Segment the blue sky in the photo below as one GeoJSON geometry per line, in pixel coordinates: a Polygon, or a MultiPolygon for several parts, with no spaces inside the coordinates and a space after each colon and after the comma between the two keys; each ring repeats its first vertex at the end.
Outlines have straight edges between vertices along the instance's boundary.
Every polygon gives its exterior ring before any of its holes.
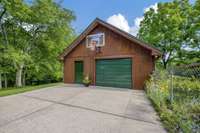
{"type": "MultiPolygon", "coordinates": [[[[82,32],[93,20],[97,17],[106,21],[109,17],[113,16],[110,23],[114,21],[116,22],[116,21],[123,23],[126,21],[127,21],[129,28],[134,30],[134,28],[137,28],[137,19],[140,20],[143,15],[145,9],[153,5],[155,6],[155,3],[162,2],[166,2],[171,0],[63,0],[62,5],[64,7],[70,9],[75,12],[76,18],[76,19],[72,24],[76,31],[78,33],[82,32]],[[118,21],[118,19],[122,19],[120,20],[118,21]]],[[[122,30],[123,28],[123,24],[122,25],[122,30]]],[[[192,0],[190,1],[194,1],[196,0],[192,0]]]]}

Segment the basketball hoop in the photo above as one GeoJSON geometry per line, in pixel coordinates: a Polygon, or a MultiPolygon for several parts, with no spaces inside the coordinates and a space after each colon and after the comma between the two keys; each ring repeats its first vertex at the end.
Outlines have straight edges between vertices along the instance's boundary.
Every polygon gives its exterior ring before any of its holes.
{"type": "Polygon", "coordinates": [[[88,35],[86,38],[86,47],[90,49],[91,51],[95,51],[96,49],[96,53],[101,53],[101,46],[102,48],[105,44],[105,37],[104,33],[100,33],[96,34],[88,35]]]}

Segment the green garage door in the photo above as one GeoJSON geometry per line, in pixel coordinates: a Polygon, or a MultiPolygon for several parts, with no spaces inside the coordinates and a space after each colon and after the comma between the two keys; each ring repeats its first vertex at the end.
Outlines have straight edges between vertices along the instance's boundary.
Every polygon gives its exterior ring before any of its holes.
{"type": "Polygon", "coordinates": [[[97,60],[96,63],[96,85],[99,86],[108,86],[113,87],[128,88],[132,88],[132,63],[131,59],[106,59],[104,60],[97,60]]]}

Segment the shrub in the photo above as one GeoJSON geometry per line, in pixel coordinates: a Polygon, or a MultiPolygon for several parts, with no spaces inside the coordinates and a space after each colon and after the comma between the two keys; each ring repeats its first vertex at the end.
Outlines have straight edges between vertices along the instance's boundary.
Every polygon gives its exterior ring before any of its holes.
{"type": "Polygon", "coordinates": [[[200,131],[200,81],[196,79],[192,78],[188,78],[175,76],[173,79],[173,89],[174,99],[172,103],[170,101],[170,88],[169,86],[170,82],[170,78],[169,74],[165,71],[157,71],[152,74],[152,75],[149,81],[146,82],[146,91],[148,96],[152,102],[162,121],[164,125],[169,132],[175,133],[180,132],[189,133],[196,132],[200,131]]]}
{"type": "Polygon", "coordinates": [[[85,76],[83,80],[84,81],[82,81],[85,86],[89,86],[91,82],[90,78],[88,77],[90,76],[85,76]]]}

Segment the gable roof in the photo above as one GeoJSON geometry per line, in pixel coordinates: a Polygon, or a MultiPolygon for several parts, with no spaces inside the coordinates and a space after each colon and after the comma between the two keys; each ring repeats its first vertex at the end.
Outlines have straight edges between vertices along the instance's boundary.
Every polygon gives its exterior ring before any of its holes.
{"type": "Polygon", "coordinates": [[[142,41],[138,39],[132,35],[112,25],[98,18],[96,18],[80,35],[66,48],[62,54],[60,54],[59,59],[62,60],[63,60],[65,56],[66,56],[81,42],[89,33],[90,32],[98,25],[101,25],[118,34],[133,42],[138,44],[144,48],[151,51],[153,56],[161,56],[161,54],[160,50],[157,49],[142,41]]]}

